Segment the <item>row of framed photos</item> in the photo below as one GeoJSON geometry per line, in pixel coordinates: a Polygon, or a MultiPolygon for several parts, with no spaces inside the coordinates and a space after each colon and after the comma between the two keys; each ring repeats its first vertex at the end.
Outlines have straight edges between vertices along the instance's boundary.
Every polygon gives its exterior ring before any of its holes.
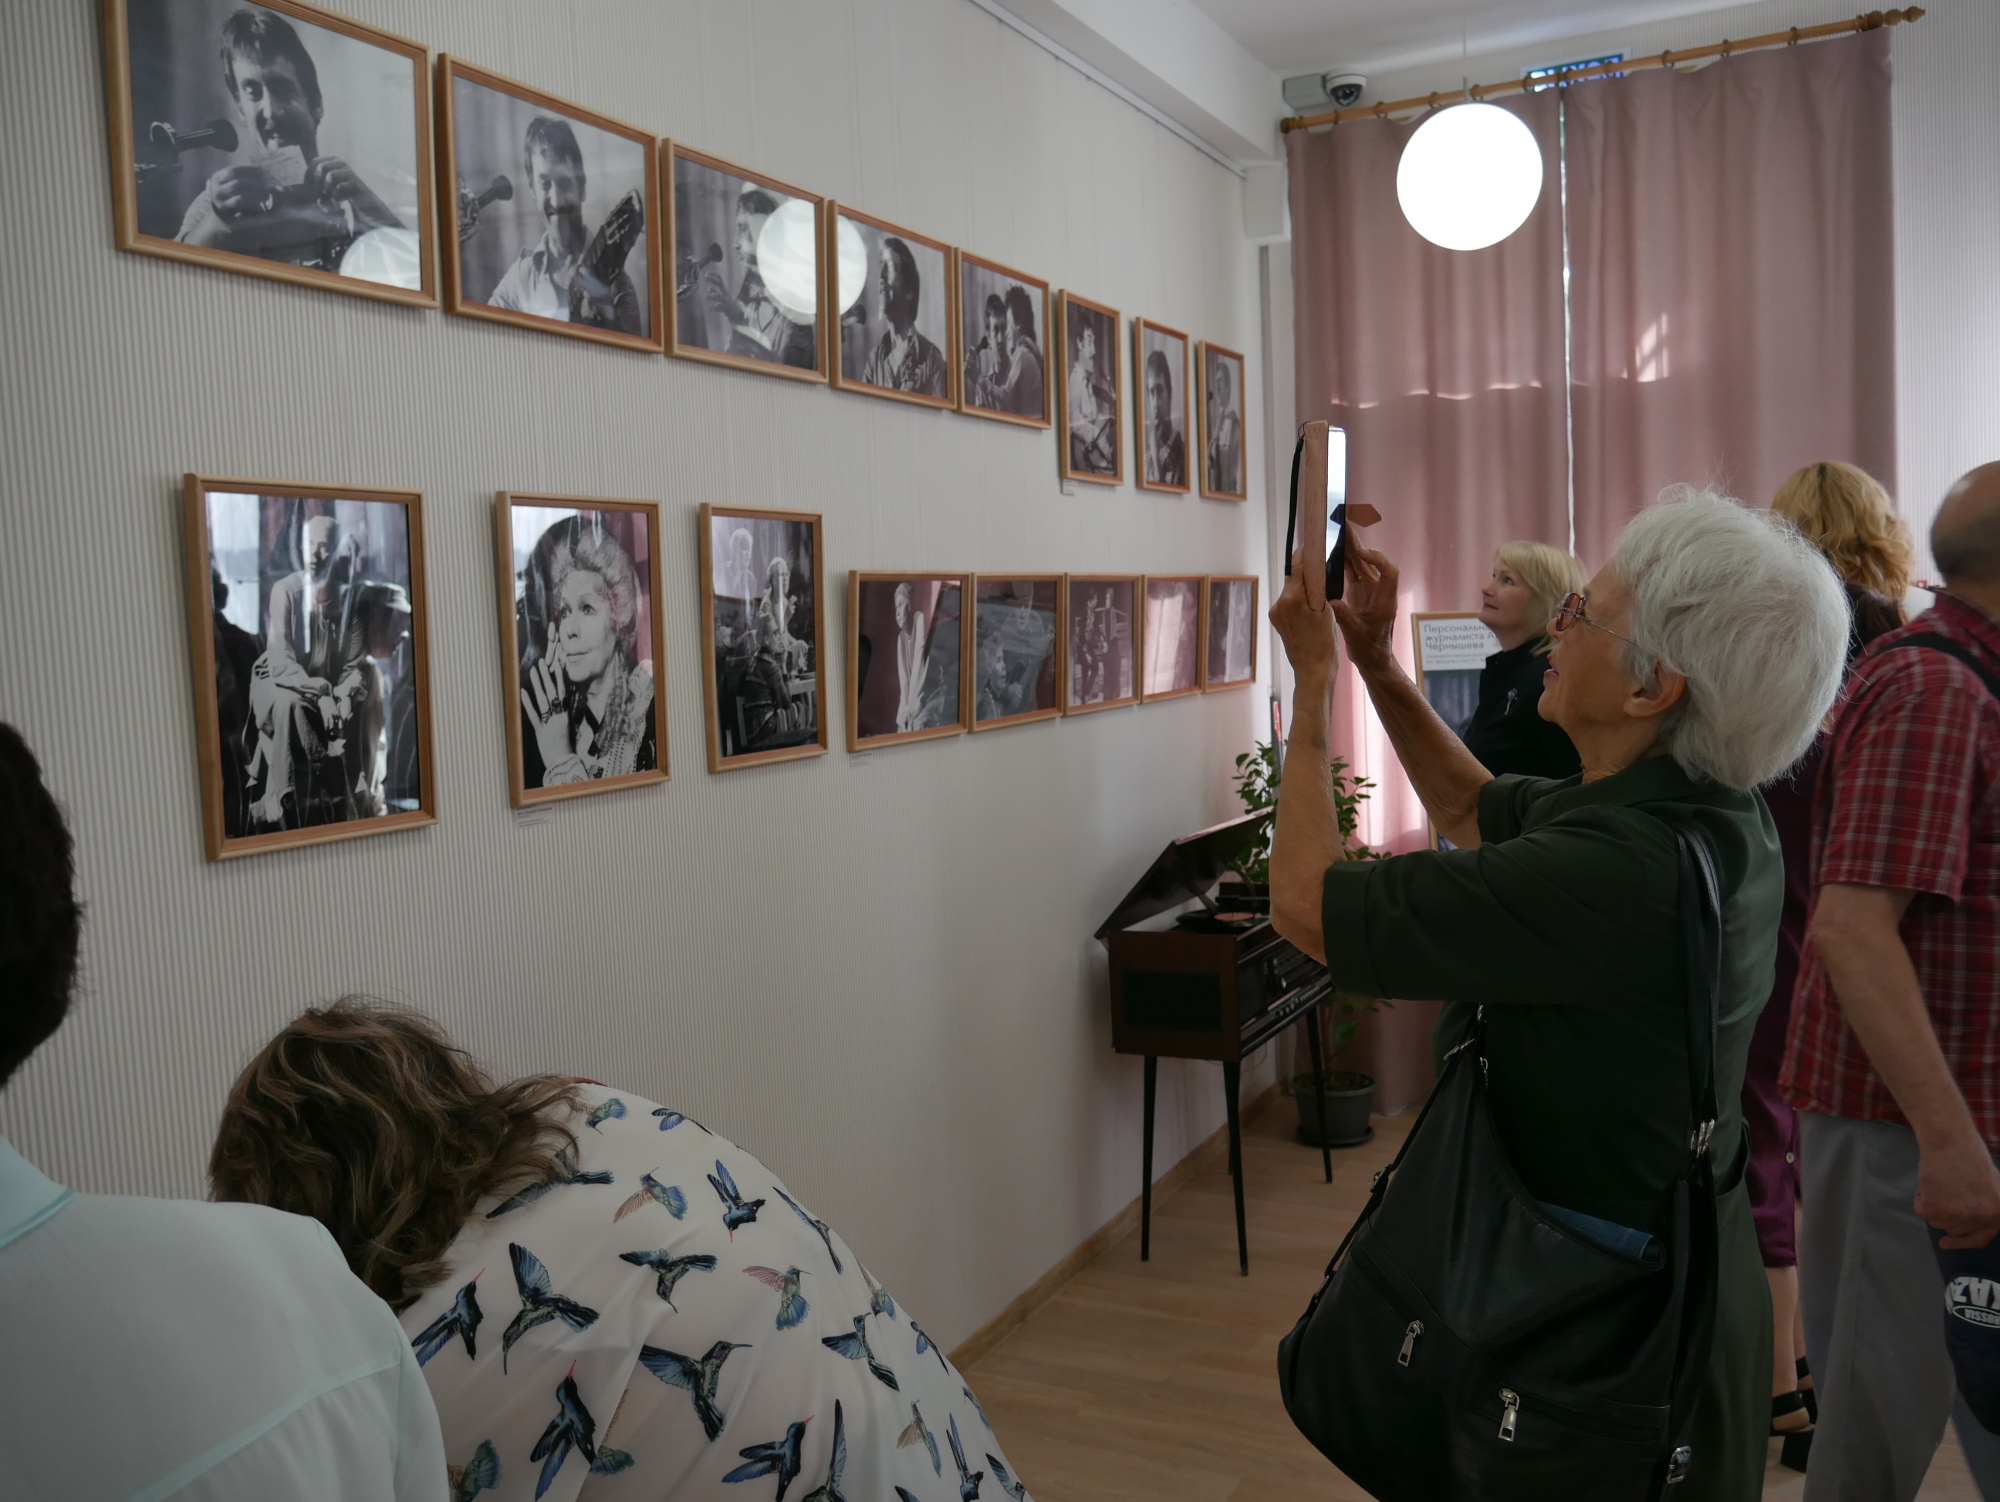
{"type": "MultiPolygon", "coordinates": [[[[182,487],[206,853],[219,859],[436,822],[436,802],[421,493],[187,474],[182,487]]],[[[846,746],[853,752],[1248,685],[1256,680],[1259,582],[1255,576],[853,571],[846,581],[846,746]]],[[[496,556],[509,792],[516,807],[666,780],[670,766],[660,670],[666,659],[659,503],[503,492],[496,497],[496,556]]],[[[827,753],[826,572],[820,515],[704,504],[699,509],[699,597],[708,770],[714,773],[827,753]]]]}
{"type": "MultiPolygon", "coordinates": [[[[1030,427],[1056,427],[1059,473],[1066,479],[1118,486],[1127,476],[1120,312],[1029,275],[502,77],[425,46],[294,0],[104,0],[117,245],[134,251],[424,307],[443,303],[452,313],[807,381],[1030,427]],[[439,188],[433,192],[433,71],[439,188]]],[[[1131,319],[1132,476],[1141,488],[1244,500],[1243,355],[1142,318],[1131,319]]]]}

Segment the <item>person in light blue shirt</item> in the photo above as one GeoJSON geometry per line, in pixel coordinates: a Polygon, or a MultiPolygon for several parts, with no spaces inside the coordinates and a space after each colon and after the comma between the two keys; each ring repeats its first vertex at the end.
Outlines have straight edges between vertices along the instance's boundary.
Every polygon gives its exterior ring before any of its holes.
{"type": "MultiPolygon", "coordinates": [[[[102,1499],[244,1502],[305,1497],[373,1502],[444,1502],[449,1490],[438,1420],[430,1394],[394,1314],[350,1272],[328,1233],[312,1220],[256,1206],[83,1194],[52,1181],[0,1137],[0,1496],[11,1502],[97,1502],[102,1499]]],[[[64,1019],[72,995],[81,927],[69,833],[31,752],[14,728],[0,723],[0,976],[0,1089],[64,1019]]]]}

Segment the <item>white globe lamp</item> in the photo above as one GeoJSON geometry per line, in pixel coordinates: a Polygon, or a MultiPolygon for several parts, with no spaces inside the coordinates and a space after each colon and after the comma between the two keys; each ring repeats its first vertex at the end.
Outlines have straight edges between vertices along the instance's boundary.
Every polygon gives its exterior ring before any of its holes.
{"type": "Polygon", "coordinates": [[[765,219],[757,237],[758,266],[770,296],[793,322],[811,323],[817,310],[817,233],[815,207],[810,200],[793,198],[787,200],[765,219]]]}
{"type": "Polygon", "coordinates": [[[1472,102],[1441,109],[1422,123],[1405,146],[1397,172],[1397,192],[1402,211],[1413,228],[1426,239],[1448,250],[1474,250],[1500,242],[1521,226],[1537,203],[1545,175],[1541,153],[1529,127],[1517,115],[1490,104],[1472,102]]]}

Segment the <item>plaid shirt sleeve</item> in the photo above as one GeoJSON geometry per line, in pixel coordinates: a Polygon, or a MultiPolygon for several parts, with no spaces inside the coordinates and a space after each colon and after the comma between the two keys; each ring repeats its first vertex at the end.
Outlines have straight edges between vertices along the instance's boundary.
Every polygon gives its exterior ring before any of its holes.
{"type": "Polygon", "coordinates": [[[1956,901],[1964,884],[1973,829],[1972,808],[1977,781],[1981,699],[1977,684],[1970,693],[1951,679],[1971,676],[1965,668],[1929,653],[1902,653],[1897,669],[1857,714],[1845,714],[1823,776],[1831,783],[1830,805],[1814,884],[1843,883],[1913,891],[1956,901]]]}

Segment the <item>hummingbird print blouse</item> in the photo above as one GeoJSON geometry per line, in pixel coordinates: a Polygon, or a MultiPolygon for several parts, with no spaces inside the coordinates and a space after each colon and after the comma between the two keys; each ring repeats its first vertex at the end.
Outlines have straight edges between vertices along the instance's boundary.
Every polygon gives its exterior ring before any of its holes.
{"type": "Polygon", "coordinates": [[[1025,1502],[1026,1496],[963,1377],[835,1233],[756,1159],[690,1118],[629,1093],[586,1084],[572,1127],[579,1143],[554,1180],[483,1204],[446,1253],[450,1272],[400,1315],[438,1408],[455,1499],[681,1502],[1025,1502]]]}

